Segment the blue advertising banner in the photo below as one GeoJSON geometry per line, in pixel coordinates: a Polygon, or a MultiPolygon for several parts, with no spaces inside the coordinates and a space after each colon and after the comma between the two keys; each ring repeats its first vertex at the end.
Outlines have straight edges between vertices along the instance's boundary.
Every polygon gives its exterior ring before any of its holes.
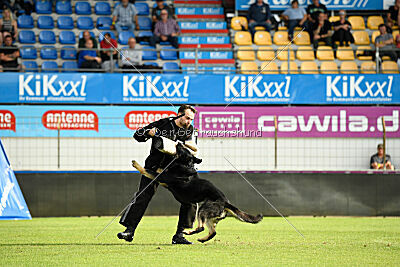
{"type": "MultiPolygon", "coordinates": [[[[0,103],[27,104],[147,104],[162,104],[166,105],[186,103],[199,104],[303,104],[400,104],[400,90],[394,90],[400,88],[400,75],[396,74],[390,75],[380,74],[352,75],[233,75],[215,74],[211,75],[177,74],[151,74],[143,76],[135,74],[43,73],[1,73],[0,78],[0,103]]],[[[212,57],[214,53],[206,55],[212,57]]]]}
{"type": "MultiPolygon", "coordinates": [[[[384,10],[384,0],[320,0],[320,4],[321,3],[327,6],[328,10],[338,10],[342,9],[349,10],[384,10]]],[[[269,0],[263,2],[267,2],[270,6],[271,10],[283,10],[289,7],[291,0],[269,0]]],[[[236,0],[236,10],[248,10],[250,5],[256,1],[254,0],[236,0]]],[[[305,8],[313,2],[310,0],[299,0],[299,5],[305,8]]]]}

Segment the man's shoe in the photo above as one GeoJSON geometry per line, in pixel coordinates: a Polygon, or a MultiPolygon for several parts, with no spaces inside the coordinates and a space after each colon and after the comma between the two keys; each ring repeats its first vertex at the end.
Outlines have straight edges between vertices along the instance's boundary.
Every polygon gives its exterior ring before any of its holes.
{"type": "Polygon", "coordinates": [[[175,234],[172,239],[172,244],[184,244],[188,245],[193,243],[184,238],[183,234],[181,233],[179,234],[175,234]]]}
{"type": "Polygon", "coordinates": [[[132,242],[133,240],[134,233],[134,229],[129,227],[123,232],[121,232],[117,234],[117,236],[119,239],[123,239],[128,242],[132,242]]]}

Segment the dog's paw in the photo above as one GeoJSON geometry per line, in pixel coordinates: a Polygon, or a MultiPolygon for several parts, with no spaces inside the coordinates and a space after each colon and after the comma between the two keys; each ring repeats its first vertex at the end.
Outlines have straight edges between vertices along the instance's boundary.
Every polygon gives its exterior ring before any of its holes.
{"type": "Polygon", "coordinates": [[[199,242],[204,243],[208,240],[201,239],[198,239],[199,242]]]}

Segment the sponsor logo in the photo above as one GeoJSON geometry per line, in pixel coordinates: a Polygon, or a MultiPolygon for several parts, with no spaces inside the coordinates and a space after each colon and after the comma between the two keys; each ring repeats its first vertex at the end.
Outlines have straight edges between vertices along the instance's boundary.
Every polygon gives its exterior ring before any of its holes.
{"type": "Polygon", "coordinates": [[[220,44],[229,43],[226,41],[228,41],[226,37],[207,37],[207,43],[214,44],[220,44]]]}
{"type": "Polygon", "coordinates": [[[86,75],[80,75],[80,79],[63,79],[56,75],[49,75],[29,74],[27,75],[19,75],[19,100],[28,102],[31,101],[74,101],[81,102],[86,100],[86,91],[85,93],[87,77],[86,75]]]}
{"type": "Polygon", "coordinates": [[[43,114],[42,119],[42,123],[44,127],[50,130],[91,130],[98,131],[98,118],[97,114],[92,111],[78,110],[49,110],[43,114]]]}
{"type": "Polygon", "coordinates": [[[211,59],[225,59],[232,58],[231,53],[229,52],[208,52],[211,54],[209,54],[211,59]]]}
{"type": "Polygon", "coordinates": [[[199,27],[199,23],[195,22],[181,22],[179,23],[181,28],[184,29],[198,29],[199,27]]]}
{"type": "Polygon", "coordinates": [[[132,130],[136,130],[145,126],[155,121],[157,121],[163,118],[165,118],[178,115],[175,112],[171,111],[130,111],[125,115],[124,120],[126,127],[132,130]]]}
{"type": "Polygon", "coordinates": [[[209,15],[222,14],[222,12],[221,8],[202,8],[202,14],[209,15]]]}
{"type": "Polygon", "coordinates": [[[198,44],[200,42],[200,38],[198,37],[181,37],[181,43],[186,44],[198,44]]]}
{"type": "MultiPolygon", "coordinates": [[[[340,9],[344,8],[351,9],[357,9],[364,8],[368,6],[371,8],[373,7],[376,9],[382,9],[382,5],[375,2],[372,2],[368,0],[320,0],[320,3],[325,5],[329,8],[340,9]]],[[[269,4],[272,9],[281,9],[285,7],[290,7],[290,0],[268,0],[269,4]]],[[[239,9],[248,9],[251,4],[255,2],[255,0],[235,0],[241,3],[236,5],[241,7],[239,9]]],[[[299,0],[299,5],[304,7],[313,2],[310,0],[299,0]]]]}
{"type": "Polygon", "coordinates": [[[15,116],[11,111],[5,110],[0,110],[0,130],[11,130],[15,132],[16,130],[16,120],[15,116]]]}
{"type": "Polygon", "coordinates": [[[196,9],[194,8],[177,8],[176,11],[177,9],[177,14],[184,15],[192,15],[196,13],[196,9]]]}
{"type": "Polygon", "coordinates": [[[226,27],[225,28],[225,23],[223,22],[206,22],[206,29],[225,29],[226,27]]]}
{"type": "Polygon", "coordinates": [[[209,130],[214,131],[241,131],[245,130],[245,112],[199,112],[199,131],[207,131],[209,130]]]}

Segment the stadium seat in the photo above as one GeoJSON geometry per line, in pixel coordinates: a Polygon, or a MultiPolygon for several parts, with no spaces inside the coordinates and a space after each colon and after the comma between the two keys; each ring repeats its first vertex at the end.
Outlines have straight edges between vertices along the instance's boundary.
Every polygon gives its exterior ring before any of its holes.
{"type": "Polygon", "coordinates": [[[62,44],[75,44],[76,42],[75,36],[74,32],[70,31],[61,31],[59,35],[59,42],[62,44]]]}
{"type": "Polygon", "coordinates": [[[37,51],[35,47],[33,46],[24,46],[20,48],[20,55],[22,59],[37,59],[37,51]]]}
{"type": "Polygon", "coordinates": [[[330,16],[329,18],[329,22],[331,22],[332,23],[340,20],[340,16],[330,16]]]}
{"type": "Polygon", "coordinates": [[[37,15],[38,14],[51,14],[52,12],[52,2],[50,1],[37,1],[35,5],[37,15]]]}
{"type": "Polygon", "coordinates": [[[112,22],[112,18],[110,17],[98,17],[96,23],[97,28],[101,30],[110,30],[111,28],[112,22]]]}
{"type": "Polygon", "coordinates": [[[49,31],[41,31],[39,34],[39,42],[42,44],[55,44],[56,42],[56,37],[54,33],[55,32],[49,31]]]}
{"type": "Polygon", "coordinates": [[[298,66],[295,61],[290,61],[290,73],[288,70],[288,63],[286,60],[284,63],[283,61],[281,65],[280,72],[283,74],[289,74],[287,73],[294,74],[299,74],[298,66]]]}
{"type": "Polygon", "coordinates": [[[247,46],[245,47],[240,47],[237,53],[237,57],[239,60],[250,61],[254,61],[255,59],[255,54],[253,48],[251,46],[247,46]]]}
{"type": "Polygon", "coordinates": [[[235,33],[234,39],[234,43],[237,45],[252,45],[252,38],[250,33],[246,31],[239,31],[235,33]]]}
{"type": "Polygon", "coordinates": [[[267,29],[265,27],[261,26],[256,26],[255,29],[255,31],[264,31],[267,29]]]}
{"type": "Polygon", "coordinates": [[[28,15],[20,15],[17,20],[17,24],[18,28],[25,29],[32,29],[34,26],[34,22],[32,16],[28,15]]]}
{"type": "Polygon", "coordinates": [[[57,14],[68,15],[72,14],[72,10],[71,3],[70,1],[57,1],[56,4],[55,10],[57,14]]]}
{"type": "Polygon", "coordinates": [[[173,47],[163,47],[161,51],[160,52],[160,58],[164,60],[177,60],[178,58],[177,51],[167,50],[168,49],[176,49],[173,47]]]}
{"type": "Polygon", "coordinates": [[[340,60],[355,60],[354,53],[351,47],[338,47],[336,57],[340,60]]]}
{"type": "Polygon", "coordinates": [[[42,72],[58,72],[58,66],[56,62],[52,61],[44,61],[41,66],[42,72]]]}
{"type": "Polygon", "coordinates": [[[276,62],[272,61],[268,61],[270,62],[263,62],[260,69],[262,74],[279,74],[278,66],[277,66],[276,62]]]}
{"type": "Polygon", "coordinates": [[[243,74],[258,74],[258,67],[256,63],[254,62],[243,62],[240,67],[242,75],[243,74]]]}
{"type": "Polygon", "coordinates": [[[60,29],[74,29],[74,23],[72,17],[68,16],[59,16],[57,20],[57,27],[60,29]]]}
{"type": "Polygon", "coordinates": [[[338,68],[337,64],[333,61],[325,61],[321,63],[320,69],[320,73],[323,74],[338,74],[338,68]]]}
{"type": "Polygon", "coordinates": [[[395,42],[396,40],[397,35],[400,35],[400,31],[398,30],[393,31],[392,33],[394,40],[395,42]]]}
{"type": "Polygon", "coordinates": [[[259,47],[257,53],[257,59],[261,61],[266,61],[273,60],[275,56],[275,53],[272,47],[259,47]]]}
{"type": "Polygon", "coordinates": [[[54,46],[43,46],[40,51],[40,57],[43,59],[57,59],[57,51],[54,46]]]}
{"type": "Polygon", "coordinates": [[[248,29],[248,24],[247,19],[246,17],[236,16],[238,17],[233,17],[231,20],[231,28],[236,31],[240,31],[243,30],[242,27],[243,25],[246,30],[248,29]]]}
{"type": "Polygon", "coordinates": [[[76,2],[75,7],[75,13],[79,15],[90,15],[91,13],[91,7],[89,3],[87,2],[76,2]]]}
{"type": "Polygon", "coordinates": [[[327,46],[319,46],[317,50],[317,51],[316,55],[318,60],[326,61],[333,60],[334,60],[334,54],[332,48],[333,47],[327,46]]]}
{"type": "Polygon", "coordinates": [[[365,30],[365,25],[364,18],[361,16],[349,16],[348,19],[349,23],[350,22],[352,30],[365,30]]]}
{"type": "Polygon", "coordinates": [[[63,60],[76,60],[77,58],[77,52],[74,46],[65,46],[61,49],[60,56],[63,60]]]}
{"type": "Polygon", "coordinates": [[[363,62],[361,65],[361,73],[366,74],[375,74],[376,72],[376,62],[370,61],[366,61],[368,62],[363,62]]]}
{"type": "Polygon", "coordinates": [[[158,67],[158,64],[155,62],[144,62],[143,64],[145,65],[158,67]]]}
{"type": "Polygon", "coordinates": [[[134,6],[135,6],[138,13],[138,15],[148,16],[150,14],[149,7],[147,3],[135,3],[134,6]]]}
{"type": "Polygon", "coordinates": [[[369,16],[367,20],[367,25],[369,29],[373,30],[377,30],[379,25],[382,24],[384,24],[384,21],[382,17],[380,16],[369,16]]]}
{"type": "Polygon", "coordinates": [[[304,47],[299,47],[296,54],[297,59],[303,61],[315,60],[314,52],[312,48],[311,47],[303,46],[304,47]]]}
{"type": "Polygon", "coordinates": [[[277,58],[282,61],[287,61],[288,59],[288,49],[290,49],[290,60],[295,60],[295,55],[294,51],[292,47],[288,47],[282,46],[283,47],[278,47],[276,51],[277,55],[277,58]]]}
{"type": "Polygon", "coordinates": [[[164,73],[180,73],[179,69],[179,65],[175,62],[167,62],[163,64],[163,69],[164,73]]]}
{"type": "Polygon", "coordinates": [[[148,17],[138,17],[138,23],[141,31],[142,30],[152,30],[152,22],[150,18],[148,17]]]}
{"type": "Polygon", "coordinates": [[[301,46],[309,45],[311,44],[310,37],[309,33],[305,31],[304,31],[300,33],[295,31],[294,34],[294,44],[301,46]]]}
{"type": "MultiPolygon", "coordinates": [[[[149,37],[153,36],[153,33],[150,31],[139,31],[138,36],[139,37],[149,37]]],[[[148,45],[149,43],[149,42],[142,40],[140,42],[141,45],[148,45]]]]}
{"type": "Polygon", "coordinates": [[[107,2],[97,2],[95,5],[95,9],[94,7],[95,13],[97,15],[111,15],[111,8],[109,3],[107,2]]]}
{"type": "Polygon", "coordinates": [[[38,66],[36,61],[23,61],[22,63],[25,68],[25,71],[29,72],[30,71],[37,72],[38,70],[38,66]]]}
{"type": "Polygon", "coordinates": [[[318,67],[315,61],[306,61],[301,63],[301,67],[300,68],[301,74],[318,74],[318,67]]]}
{"type": "Polygon", "coordinates": [[[287,45],[288,41],[289,43],[288,36],[288,32],[286,31],[278,31],[274,33],[273,40],[274,44],[279,45],[287,45]]]}
{"type": "Polygon", "coordinates": [[[37,20],[37,27],[40,29],[54,29],[54,22],[52,17],[51,16],[43,15],[41,16],[39,16],[37,20]]]}
{"type": "Polygon", "coordinates": [[[343,74],[358,74],[358,67],[356,63],[357,62],[351,61],[345,61],[341,63],[340,69],[340,73],[343,74]]]}
{"type": "Polygon", "coordinates": [[[157,60],[157,51],[152,47],[142,47],[143,51],[142,52],[142,60],[157,60]]]}
{"type": "Polygon", "coordinates": [[[397,63],[393,61],[383,61],[381,67],[383,75],[384,74],[397,74],[399,73],[399,69],[397,63]]]}
{"type": "Polygon", "coordinates": [[[368,33],[365,31],[355,31],[354,30],[353,35],[355,41],[355,45],[369,45],[370,43],[370,41],[368,33]]]}
{"type": "Polygon", "coordinates": [[[78,70],[78,65],[76,61],[65,61],[67,62],[63,62],[62,67],[62,72],[74,72],[78,71],[77,68],[78,70]]]}
{"type": "Polygon", "coordinates": [[[31,44],[36,43],[35,33],[33,31],[27,30],[22,30],[24,31],[19,31],[18,36],[19,42],[25,44],[31,44]]]}
{"type": "Polygon", "coordinates": [[[368,61],[372,60],[372,56],[362,56],[361,54],[366,50],[371,50],[373,49],[369,46],[358,46],[357,48],[356,55],[358,60],[370,60],[368,61]]]}
{"type": "Polygon", "coordinates": [[[116,39],[116,37],[113,31],[104,31],[100,33],[99,36],[99,42],[101,42],[103,40],[104,34],[108,33],[110,34],[112,39],[116,39]]]}
{"type": "Polygon", "coordinates": [[[120,32],[118,36],[118,43],[122,45],[127,45],[128,43],[129,38],[134,37],[135,37],[133,33],[128,31],[122,31],[124,32],[120,32]]]}
{"type": "Polygon", "coordinates": [[[90,30],[94,28],[94,26],[93,21],[91,17],[87,17],[81,16],[77,18],[77,25],[78,29],[86,30],[90,30]]]}
{"type": "Polygon", "coordinates": [[[272,45],[272,41],[270,33],[266,31],[257,31],[254,36],[254,43],[257,45],[272,45]]]}
{"type": "Polygon", "coordinates": [[[375,44],[375,40],[377,36],[378,37],[380,34],[380,32],[379,31],[374,31],[371,36],[371,41],[374,45],[375,44]]]}

